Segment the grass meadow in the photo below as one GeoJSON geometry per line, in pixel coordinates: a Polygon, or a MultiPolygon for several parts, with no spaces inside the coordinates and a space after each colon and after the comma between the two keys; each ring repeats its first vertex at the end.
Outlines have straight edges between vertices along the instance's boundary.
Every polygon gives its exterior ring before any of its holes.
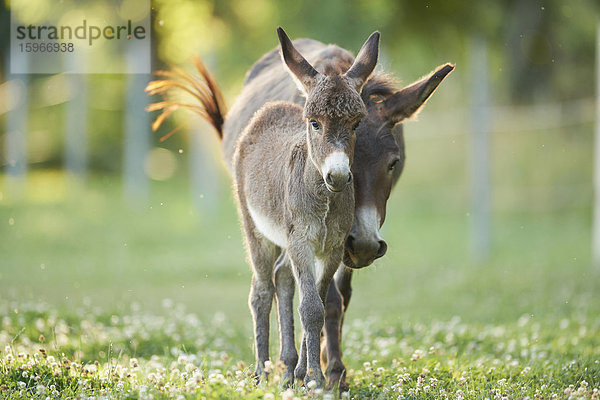
{"type": "Polygon", "coordinates": [[[297,398],[420,399],[600,399],[600,271],[591,265],[591,126],[580,126],[569,132],[555,131],[495,134],[493,138],[492,251],[488,260],[476,261],[469,256],[468,143],[464,135],[419,136],[418,124],[410,124],[407,136],[407,166],[389,202],[383,235],[390,247],[387,255],[370,267],[355,273],[354,292],[344,328],[343,348],[350,392],[341,394],[310,387],[281,388],[275,317],[272,321],[272,373],[269,381],[256,386],[252,379],[253,363],[251,318],[247,305],[250,277],[228,179],[222,172],[220,189],[199,199],[202,208],[195,207],[186,181],[184,152],[174,179],[152,183],[152,195],[143,205],[124,202],[121,177],[90,173],[84,184],[75,183],[60,170],[32,169],[22,192],[5,176],[0,176],[0,395],[4,399],[164,399],[292,399],[297,398]]]}

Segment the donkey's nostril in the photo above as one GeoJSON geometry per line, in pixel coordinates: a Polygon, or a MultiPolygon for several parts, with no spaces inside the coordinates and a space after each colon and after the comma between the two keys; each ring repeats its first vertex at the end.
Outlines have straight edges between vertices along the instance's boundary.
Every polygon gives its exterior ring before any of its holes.
{"type": "Polygon", "coordinates": [[[353,247],[354,237],[351,235],[349,235],[346,241],[346,246],[349,251],[354,252],[354,245],[353,247]]]}
{"type": "Polygon", "coordinates": [[[379,248],[375,258],[379,258],[386,254],[387,249],[387,245],[385,241],[381,240],[377,243],[379,243],[379,248]]]}
{"type": "Polygon", "coordinates": [[[348,175],[347,184],[351,183],[353,179],[353,176],[351,172],[349,172],[348,175]]]}
{"type": "Polygon", "coordinates": [[[331,174],[332,173],[327,173],[326,178],[326,183],[328,183],[328,184],[333,186],[334,184],[333,178],[331,174]]]}

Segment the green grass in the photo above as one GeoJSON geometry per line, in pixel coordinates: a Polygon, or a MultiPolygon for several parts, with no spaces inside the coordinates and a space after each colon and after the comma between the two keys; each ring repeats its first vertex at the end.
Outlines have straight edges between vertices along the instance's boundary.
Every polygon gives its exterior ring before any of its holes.
{"type": "MultiPolygon", "coordinates": [[[[253,381],[246,336],[222,314],[204,321],[186,310],[184,306],[167,301],[162,306],[164,315],[143,312],[136,306],[115,314],[105,313],[89,305],[66,311],[56,311],[46,305],[16,302],[7,303],[0,311],[4,314],[0,339],[4,345],[0,354],[0,396],[10,399],[33,398],[186,398],[196,399],[211,398],[332,398],[330,393],[314,388],[283,389],[280,385],[281,367],[276,364],[268,382],[256,386],[253,381]]],[[[418,399],[506,398],[510,399],[541,398],[597,399],[600,373],[600,320],[584,317],[585,310],[577,317],[565,318],[556,323],[538,322],[528,315],[506,324],[480,324],[463,322],[458,317],[445,321],[433,321],[427,324],[404,322],[384,324],[374,318],[350,320],[346,327],[344,345],[348,368],[349,398],[361,399],[413,398],[418,399]]]]}
{"type": "MultiPolygon", "coordinates": [[[[388,254],[373,266],[355,273],[354,292],[346,321],[343,346],[351,398],[545,398],[598,398],[600,367],[600,271],[590,264],[591,222],[591,156],[584,136],[548,132],[517,137],[517,133],[494,136],[492,250],[489,260],[477,263],[469,255],[469,216],[465,136],[407,137],[408,165],[389,202],[383,235],[389,245],[388,254]]],[[[204,208],[193,207],[184,175],[167,182],[154,182],[148,204],[127,205],[122,193],[122,182],[117,177],[91,175],[85,185],[74,185],[62,173],[46,170],[32,172],[22,193],[3,175],[0,181],[0,398],[178,398],[294,398],[328,398],[329,393],[299,388],[290,393],[278,387],[278,364],[269,383],[256,387],[248,375],[253,363],[251,320],[247,305],[250,277],[228,180],[214,196],[206,194],[204,208]]],[[[273,317],[271,355],[276,360],[277,336],[273,317]]]]}

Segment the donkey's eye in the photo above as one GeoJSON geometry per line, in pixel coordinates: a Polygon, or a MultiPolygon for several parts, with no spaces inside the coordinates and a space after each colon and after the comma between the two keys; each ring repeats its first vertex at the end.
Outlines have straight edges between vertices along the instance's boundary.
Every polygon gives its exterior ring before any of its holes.
{"type": "Polygon", "coordinates": [[[390,163],[388,167],[388,171],[390,172],[394,171],[397,166],[398,165],[400,160],[398,159],[396,159],[390,163]]]}
{"type": "Polygon", "coordinates": [[[356,131],[360,123],[360,122],[361,121],[357,122],[353,125],[352,130],[355,131],[356,131]]]}
{"type": "Polygon", "coordinates": [[[320,123],[315,120],[311,120],[309,121],[312,126],[314,130],[319,130],[321,126],[320,123]]]}
{"type": "Polygon", "coordinates": [[[381,95],[377,94],[373,94],[369,96],[369,100],[374,103],[380,103],[384,101],[384,97],[381,95]]]}

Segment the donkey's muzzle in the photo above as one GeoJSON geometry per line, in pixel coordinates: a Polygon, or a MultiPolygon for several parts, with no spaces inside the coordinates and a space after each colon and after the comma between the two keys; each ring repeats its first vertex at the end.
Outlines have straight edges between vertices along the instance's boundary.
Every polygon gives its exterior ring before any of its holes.
{"type": "Polygon", "coordinates": [[[353,182],[353,176],[351,172],[344,173],[336,172],[338,173],[328,172],[325,178],[325,182],[328,190],[332,192],[340,192],[345,189],[346,186],[353,182]]]}
{"type": "Polygon", "coordinates": [[[370,265],[374,260],[383,256],[387,250],[387,243],[383,240],[379,240],[375,241],[371,240],[357,240],[351,233],[346,240],[346,250],[353,265],[348,265],[349,267],[356,268],[362,268],[370,265]]]}

